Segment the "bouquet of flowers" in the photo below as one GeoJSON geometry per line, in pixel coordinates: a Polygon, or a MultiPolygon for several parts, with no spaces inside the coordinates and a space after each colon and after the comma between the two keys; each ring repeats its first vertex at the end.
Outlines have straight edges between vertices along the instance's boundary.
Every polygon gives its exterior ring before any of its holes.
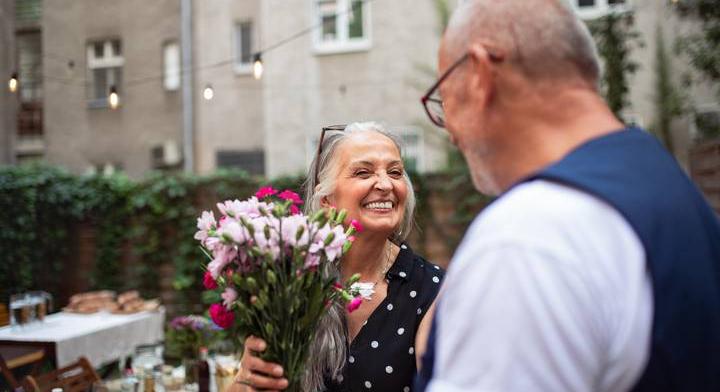
{"type": "Polygon", "coordinates": [[[301,200],[297,194],[287,190],[280,192],[267,186],[259,190],[255,196],[243,201],[229,200],[217,205],[221,217],[217,222],[212,212],[204,211],[198,221],[196,237],[210,259],[204,278],[204,284],[207,289],[221,292],[222,303],[212,304],[209,310],[211,318],[220,328],[229,329],[240,339],[252,334],[266,340],[268,346],[262,357],[266,360],[281,364],[284,368],[290,391],[299,391],[305,362],[318,322],[332,303],[339,301],[346,303],[350,310],[356,309],[362,301],[359,293],[349,287],[359,279],[357,275],[343,283],[329,273],[328,267],[339,259],[351,246],[355,234],[361,227],[354,220],[345,228],[346,213],[332,208],[319,211],[311,216],[300,214],[301,200]]]}
{"type": "Polygon", "coordinates": [[[182,359],[194,359],[198,358],[200,348],[210,346],[219,336],[220,329],[215,325],[206,317],[195,315],[175,317],[169,324],[166,336],[167,344],[167,350],[170,355],[176,356],[182,359]]]}

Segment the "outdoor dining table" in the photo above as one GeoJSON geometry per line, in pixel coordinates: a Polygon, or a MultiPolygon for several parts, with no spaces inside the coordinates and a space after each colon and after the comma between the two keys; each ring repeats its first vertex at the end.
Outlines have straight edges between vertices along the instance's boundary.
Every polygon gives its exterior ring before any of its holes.
{"type": "Polygon", "coordinates": [[[81,314],[61,312],[47,316],[43,321],[21,326],[0,328],[0,346],[41,347],[56,368],[70,364],[82,356],[86,357],[95,368],[131,355],[137,346],[155,344],[159,343],[163,340],[165,315],[164,308],[156,311],[148,311],[131,314],[114,314],[104,311],[91,314],[81,314]]]}

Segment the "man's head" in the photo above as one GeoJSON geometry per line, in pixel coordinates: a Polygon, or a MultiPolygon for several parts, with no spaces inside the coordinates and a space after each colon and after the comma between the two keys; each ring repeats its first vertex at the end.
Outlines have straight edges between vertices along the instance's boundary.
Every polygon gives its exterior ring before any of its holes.
{"type": "Polygon", "coordinates": [[[497,193],[501,191],[496,176],[497,166],[508,147],[522,142],[520,132],[512,127],[517,125],[516,119],[544,115],[540,106],[565,89],[581,89],[593,93],[597,92],[600,71],[595,47],[587,28],[574,14],[571,8],[560,0],[469,0],[460,5],[453,16],[442,40],[439,58],[439,72],[443,73],[463,56],[467,56],[439,86],[444,108],[446,126],[453,140],[464,154],[470,167],[475,185],[483,193],[497,193]]]}

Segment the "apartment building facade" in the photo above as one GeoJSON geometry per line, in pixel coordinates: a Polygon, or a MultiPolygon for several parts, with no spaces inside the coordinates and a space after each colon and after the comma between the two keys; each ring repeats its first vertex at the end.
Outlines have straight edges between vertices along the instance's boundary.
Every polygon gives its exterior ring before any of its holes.
{"type": "MultiPolygon", "coordinates": [[[[41,148],[30,155],[78,172],[122,170],[136,178],[153,169],[182,170],[184,142],[190,140],[193,172],[208,173],[223,167],[238,167],[255,174],[274,176],[304,173],[313,155],[322,125],[372,120],[381,121],[404,138],[408,165],[423,172],[443,168],[449,143],[443,130],[435,129],[427,120],[418,99],[433,82],[441,26],[436,0],[191,0],[191,66],[182,68],[182,0],[124,0],[44,0],[39,24],[40,49],[42,121],[41,148]],[[254,54],[262,53],[263,74],[259,80],[253,77],[254,54]],[[192,101],[183,107],[183,75],[189,75],[192,101]],[[107,98],[111,90],[116,91],[119,103],[113,110],[107,98]],[[184,119],[191,119],[192,137],[188,139],[184,119]]],[[[571,0],[582,18],[590,20],[610,12],[635,11],[636,26],[646,45],[632,53],[641,68],[631,79],[630,102],[626,117],[644,126],[651,126],[654,118],[655,36],[658,25],[663,29],[668,47],[676,36],[695,27],[675,16],[669,2],[650,0],[571,0]]],[[[693,117],[687,116],[673,122],[676,151],[681,163],[692,140],[693,117]]],[[[688,95],[712,112],[716,106],[710,86],[697,86],[688,95]]],[[[684,59],[675,56],[671,62],[678,76],[687,68],[684,59]]],[[[38,0],[1,0],[4,6],[38,0]]],[[[4,120],[15,115],[0,107],[4,120]]],[[[15,141],[15,158],[22,155],[15,141]]]]}

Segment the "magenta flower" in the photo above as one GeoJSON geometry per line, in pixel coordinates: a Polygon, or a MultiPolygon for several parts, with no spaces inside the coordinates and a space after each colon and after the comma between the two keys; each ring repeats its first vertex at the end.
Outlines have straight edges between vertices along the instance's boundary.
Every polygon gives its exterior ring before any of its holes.
{"type": "Polygon", "coordinates": [[[283,192],[278,195],[278,197],[284,200],[288,200],[293,202],[293,204],[299,205],[304,203],[298,194],[289,190],[284,190],[283,192]]]}
{"type": "Polygon", "coordinates": [[[358,221],[354,219],[352,221],[351,219],[350,225],[354,228],[357,233],[361,233],[364,230],[362,224],[358,221]]]}
{"type": "Polygon", "coordinates": [[[208,271],[206,271],[203,278],[203,282],[204,286],[207,290],[211,290],[217,288],[218,286],[216,281],[213,277],[211,273],[208,271]]]}
{"type": "Polygon", "coordinates": [[[214,323],[220,328],[225,329],[231,327],[234,322],[234,314],[232,311],[228,311],[222,304],[216,304],[211,305],[209,310],[210,316],[214,323]]]}
{"type": "Polygon", "coordinates": [[[299,215],[301,212],[301,210],[294,204],[290,206],[291,214],[294,215],[299,215]]]}
{"type": "Polygon", "coordinates": [[[352,299],[347,305],[348,312],[351,313],[358,309],[360,306],[362,302],[362,297],[358,296],[352,299]]]}
{"type": "Polygon", "coordinates": [[[261,188],[256,192],[255,196],[260,200],[266,197],[274,195],[279,192],[270,186],[266,186],[261,188]]]}

